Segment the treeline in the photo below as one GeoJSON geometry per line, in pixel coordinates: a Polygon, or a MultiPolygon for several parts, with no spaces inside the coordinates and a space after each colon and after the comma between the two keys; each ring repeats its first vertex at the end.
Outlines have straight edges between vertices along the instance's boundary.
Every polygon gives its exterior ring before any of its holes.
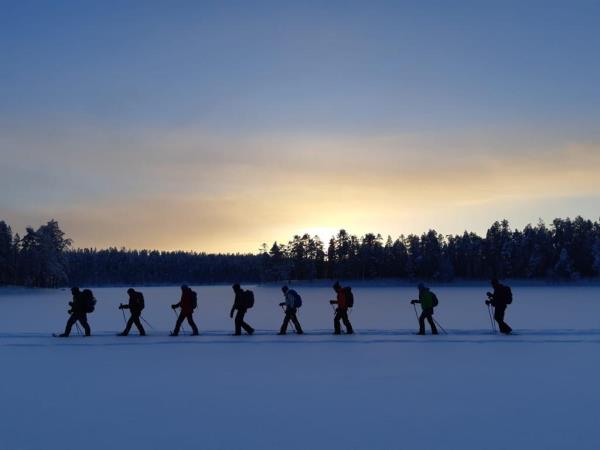
{"type": "Polygon", "coordinates": [[[27,228],[25,236],[14,235],[6,222],[0,222],[0,284],[53,287],[66,285],[139,284],[258,282],[287,280],[400,278],[445,281],[456,279],[514,278],[570,280],[600,276],[600,222],[578,218],[556,219],[548,226],[541,221],[535,226],[529,225],[521,230],[512,230],[506,220],[492,224],[484,237],[471,233],[444,236],[432,230],[420,235],[402,235],[395,239],[369,233],[359,238],[342,230],[325,245],[317,236],[295,236],[286,244],[274,243],[255,254],[211,254],[191,252],[115,249],[71,249],[71,242],[60,229],[57,222],[53,220],[37,229],[27,228]]]}

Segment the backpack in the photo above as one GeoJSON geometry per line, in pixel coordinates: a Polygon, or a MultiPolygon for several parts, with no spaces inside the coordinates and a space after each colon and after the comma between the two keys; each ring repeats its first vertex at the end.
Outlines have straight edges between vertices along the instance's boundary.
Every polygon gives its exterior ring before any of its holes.
{"type": "Polygon", "coordinates": [[[192,308],[193,309],[195,310],[197,308],[198,302],[197,298],[197,294],[196,292],[192,290],[191,292],[192,308]]]}
{"type": "Polygon", "coordinates": [[[302,299],[300,295],[294,290],[293,289],[288,292],[292,295],[293,299],[293,307],[296,308],[300,308],[302,305],[302,299]]]}
{"type": "Polygon", "coordinates": [[[245,290],[244,293],[243,300],[244,298],[244,304],[245,308],[249,309],[253,307],[254,305],[254,295],[253,291],[249,290],[245,290]]]}
{"type": "Polygon", "coordinates": [[[145,301],[142,293],[140,292],[135,293],[137,294],[135,298],[136,300],[136,304],[139,310],[142,311],[145,307],[145,301]]]}
{"type": "Polygon", "coordinates": [[[433,307],[437,307],[439,303],[439,301],[436,295],[432,292],[431,291],[432,301],[433,307]]]}
{"type": "Polygon", "coordinates": [[[94,312],[95,308],[96,300],[93,295],[92,291],[90,289],[86,289],[82,291],[82,297],[83,311],[86,313],[90,313],[94,312]]]}
{"type": "Polygon", "coordinates": [[[509,286],[505,286],[505,296],[506,304],[512,304],[513,298],[512,291],[510,287],[509,286]]]}
{"type": "Polygon", "coordinates": [[[346,305],[348,308],[352,308],[354,304],[354,296],[352,292],[351,287],[347,287],[345,288],[344,289],[345,297],[346,301],[346,305]]]}

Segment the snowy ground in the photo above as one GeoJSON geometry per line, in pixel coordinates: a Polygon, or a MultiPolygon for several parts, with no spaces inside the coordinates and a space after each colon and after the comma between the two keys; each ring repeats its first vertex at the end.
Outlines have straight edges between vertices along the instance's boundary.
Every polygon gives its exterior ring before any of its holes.
{"type": "Polygon", "coordinates": [[[488,312],[482,304],[487,286],[435,288],[441,302],[436,317],[451,334],[447,336],[414,336],[416,321],[408,301],[416,295],[414,288],[356,287],[356,306],[351,319],[358,333],[354,336],[331,336],[331,288],[313,287],[298,288],[305,301],[300,318],[308,335],[275,336],[282,318],[278,287],[254,287],[257,303],[247,319],[259,332],[254,336],[230,337],[233,323],[227,316],[233,296],[229,286],[197,287],[200,305],[196,317],[203,336],[171,338],[167,336],[175,318],[168,305],[177,300],[178,288],[145,288],[146,318],[155,328],[148,337],[118,338],[113,334],[123,328],[123,319],[116,306],[126,298],[125,289],[94,289],[100,304],[90,320],[94,337],[57,339],[48,334],[63,330],[69,291],[0,290],[0,450],[35,449],[393,449],[600,449],[600,390],[597,383],[600,372],[600,287],[515,287],[515,301],[506,318],[518,334],[510,337],[490,335],[488,312]]]}

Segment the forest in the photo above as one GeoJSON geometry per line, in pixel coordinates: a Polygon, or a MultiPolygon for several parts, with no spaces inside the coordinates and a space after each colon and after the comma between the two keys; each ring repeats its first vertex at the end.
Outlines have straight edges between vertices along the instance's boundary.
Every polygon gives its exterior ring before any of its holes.
{"type": "Polygon", "coordinates": [[[14,233],[6,222],[0,220],[0,285],[16,285],[32,287],[59,287],[71,285],[136,285],[188,283],[192,284],[333,279],[359,280],[394,279],[444,281],[500,278],[572,281],[600,277],[600,222],[588,220],[579,216],[574,219],[555,219],[548,226],[543,222],[513,230],[507,220],[494,222],[483,236],[466,231],[461,235],[446,235],[430,230],[420,235],[410,234],[392,238],[370,233],[360,236],[353,235],[342,229],[325,244],[318,236],[296,235],[287,243],[263,244],[260,251],[244,254],[212,254],[196,252],[119,249],[74,248],[73,243],[60,228],[57,221],[51,220],[37,229],[27,228],[23,236],[14,233]]]}

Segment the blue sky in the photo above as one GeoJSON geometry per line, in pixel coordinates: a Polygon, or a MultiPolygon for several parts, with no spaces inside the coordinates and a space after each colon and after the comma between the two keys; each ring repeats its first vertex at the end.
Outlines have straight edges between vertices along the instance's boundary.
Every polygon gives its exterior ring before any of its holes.
{"type": "Polygon", "coordinates": [[[306,230],[327,234],[340,226],[357,233],[372,231],[395,235],[435,228],[446,234],[471,229],[481,232],[492,221],[507,216],[516,226],[564,215],[598,216],[600,153],[600,61],[600,2],[227,2],[0,2],[0,152],[4,163],[0,169],[0,216],[20,229],[54,216],[80,246],[96,245],[223,250],[254,250],[265,240],[283,239],[306,230]]]}

